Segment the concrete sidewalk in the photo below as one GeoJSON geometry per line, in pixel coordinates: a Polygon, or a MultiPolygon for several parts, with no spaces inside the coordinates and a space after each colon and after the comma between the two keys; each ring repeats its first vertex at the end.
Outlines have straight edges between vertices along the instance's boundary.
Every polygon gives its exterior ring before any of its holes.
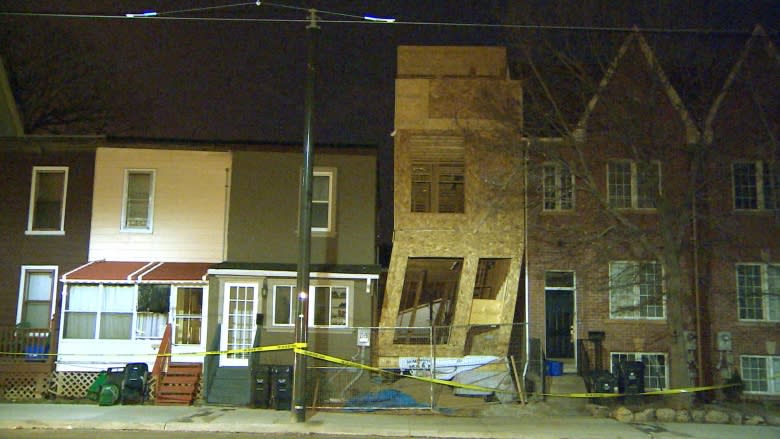
{"type": "Polygon", "coordinates": [[[670,438],[684,437],[691,438],[780,437],[780,427],[701,424],[624,424],[611,419],[598,419],[582,416],[561,416],[527,415],[492,417],[459,417],[430,414],[411,415],[403,412],[392,414],[374,412],[370,413],[310,412],[306,423],[295,422],[290,412],[256,409],[214,406],[189,406],[119,405],[106,407],[84,404],[4,403],[0,406],[0,429],[36,428],[45,429],[96,429],[219,432],[321,434],[363,436],[465,438],[621,438],[625,439],[670,438]]]}

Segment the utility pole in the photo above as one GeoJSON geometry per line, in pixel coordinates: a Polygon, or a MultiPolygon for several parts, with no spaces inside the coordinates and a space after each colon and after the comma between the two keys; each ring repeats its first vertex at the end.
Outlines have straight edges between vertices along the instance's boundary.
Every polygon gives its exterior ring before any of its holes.
{"type": "MultiPolygon", "coordinates": [[[[315,9],[309,9],[309,23],[306,28],[308,39],[307,67],[305,87],[304,118],[304,140],[303,147],[304,157],[300,196],[299,239],[299,253],[296,288],[297,292],[296,308],[295,343],[308,343],[309,301],[311,238],[311,211],[313,168],[313,140],[312,131],[315,90],[317,45],[319,33],[319,28],[315,9]]],[[[294,356],[293,373],[292,401],[293,421],[298,422],[306,422],[306,356],[296,352],[294,356]]]]}

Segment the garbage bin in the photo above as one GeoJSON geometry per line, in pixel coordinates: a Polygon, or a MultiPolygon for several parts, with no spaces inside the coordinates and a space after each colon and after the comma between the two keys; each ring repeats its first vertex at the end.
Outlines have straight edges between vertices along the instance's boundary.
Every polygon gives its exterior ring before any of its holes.
{"type": "Polygon", "coordinates": [[[270,375],[271,384],[270,403],[271,408],[278,410],[290,410],[292,405],[292,366],[288,365],[276,365],[271,366],[270,375]]]}
{"type": "Polygon", "coordinates": [[[639,361],[627,361],[620,364],[620,374],[618,382],[620,393],[629,394],[635,394],[644,393],[644,374],[645,366],[643,362],[639,361]]]}
{"type": "Polygon", "coordinates": [[[255,365],[251,375],[251,399],[250,403],[253,408],[269,408],[270,392],[270,371],[271,367],[268,365],[255,365]]]}
{"type": "Polygon", "coordinates": [[[591,373],[590,380],[590,391],[596,393],[614,393],[617,386],[617,379],[612,373],[603,370],[601,371],[595,371],[591,373]]]}

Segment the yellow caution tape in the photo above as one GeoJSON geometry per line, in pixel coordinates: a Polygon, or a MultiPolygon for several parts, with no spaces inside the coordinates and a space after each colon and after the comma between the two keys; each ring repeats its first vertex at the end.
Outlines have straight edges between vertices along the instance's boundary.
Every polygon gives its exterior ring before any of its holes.
{"type": "Polygon", "coordinates": [[[654,391],[633,394],[609,393],[572,393],[562,394],[532,393],[541,396],[556,397],[579,398],[611,398],[629,396],[652,395],[665,395],[691,393],[739,386],[741,384],[725,384],[723,385],[719,385],[673,389],[669,389],[654,391]]]}
{"type": "Polygon", "coordinates": [[[62,353],[8,352],[0,352],[0,356],[28,356],[32,358],[47,356],[87,356],[92,357],[96,356],[105,357],[117,357],[130,356],[134,357],[143,356],[157,357],[188,356],[198,356],[230,354],[260,352],[298,349],[307,347],[307,343],[291,343],[289,344],[273,345],[248,348],[219,351],[194,352],[188,353],[163,353],[165,354],[150,353],[146,354],[142,353],[90,353],[86,354],[76,353],[62,353]]]}

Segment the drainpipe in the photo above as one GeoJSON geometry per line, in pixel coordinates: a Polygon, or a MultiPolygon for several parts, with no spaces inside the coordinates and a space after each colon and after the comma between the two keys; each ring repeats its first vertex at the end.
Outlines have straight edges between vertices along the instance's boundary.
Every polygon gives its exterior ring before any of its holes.
{"type": "Polygon", "coordinates": [[[702,386],[704,382],[703,369],[702,335],[701,312],[700,308],[701,304],[699,283],[698,246],[697,208],[695,187],[692,196],[692,246],[693,256],[694,284],[695,308],[696,338],[697,385],[702,386]]]}
{"type": "Polygon", "coordinates": [[[530,326],[529,322],[530,316],[530,301],[529,282],[528,259],[528,188],[528,157],[529,139],[523,139],[523,195],[524,199],[523,204],[523,268],[524,273],[525,313],[525,361],[523,373],[523,380],[525,381],[528,369],[530,354],[530,326]]]}

